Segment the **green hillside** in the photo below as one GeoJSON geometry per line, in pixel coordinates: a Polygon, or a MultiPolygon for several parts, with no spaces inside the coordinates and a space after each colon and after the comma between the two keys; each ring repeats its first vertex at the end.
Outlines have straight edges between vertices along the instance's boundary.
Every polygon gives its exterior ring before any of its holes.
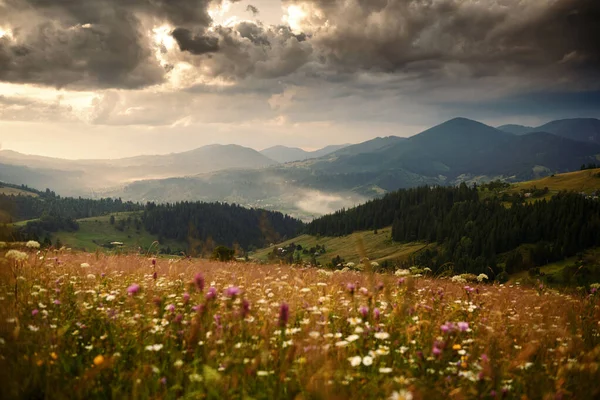
{"type": "MultiPolygon", "coordinates": [[[[58,238],[63,245],[74,249],[92,252],[98,249],[109,249],[115,247],[110,244],[116,242],[124,243],[122,248],[129,250],[136,250],[140,247],[143,249],[149,249],[153,242],[159,240],[157,236],[149,234],[142,226],[140,230],[136,230],[134,225],[125,226],[123,231],[118,230],[115,225],[110,225],[110,215],[76,220],[79,224],[79,230],[72,232],[62,232],[54,233],[50,236],[53,244],[58,238]]],[[[130,216],[133,218],[138,213],[134,212],[112,213],[116,220],[125,219],[130,216]]],[[[183,246],[173,241],[163,241],[160,245],[161,249],[168,246],[172,249],[180,248],[183,246]]]]}
{"type": "MultiPolygon", "coordinates": [[[[320,264],[325,265],[338,255],[347,262],[358,263],[362,257],[367,257],[372,261],[381,262],[387,260],[393,261],[406,259],[412,254],[422,249],[428,245],[419,242],[409,243],[399,243],[391,241],[391,227],[379,229],[376,234],[372,231],[365,231],[357,232],[351,235],[338,237],[320,237],[305,234],[264,249],[259,250],[251,254],[251,258],[267,261],[269,255],[274,249],[286,247],[293,243],[307,249],[318,246],[325,246],[326,252],[316,257],[320,264]]],[[[303,261],[310,261],[311,254],[301,254],[303,261]]]]}
{"type": "Polygon", "coordinates": [[[509,192],[515,193],[535,187],[539,188],[543,188],[547,187],[551,195],[563,191],[567,191],[584,192],[588,194],[600,190],[600,169],[585,170],[554,175],[536,180],[520,182],[515,184],[510,188],[509,192]]]}

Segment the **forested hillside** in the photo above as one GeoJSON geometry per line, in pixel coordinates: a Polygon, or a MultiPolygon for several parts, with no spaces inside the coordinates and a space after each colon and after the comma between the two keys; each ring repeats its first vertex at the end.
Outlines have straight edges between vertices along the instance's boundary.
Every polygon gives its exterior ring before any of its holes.
{"type": "Polygon", "coordinates": [[[145,229],[149,232],[158,236],[183,242],[188,242],[190,247],[203,246],[208,241],[227,246],[240,246],[245,249],[263,246],[295,236],[303,227],[302,222],[281,213],[257,209],[248,209],[235,204],[190,202],[159,205],[152,203],[148,203],[144,211],[142,219],[145,229]]]}
{"type": "Polygon", "coordinates": [[[600,202],[590,197],[575,193],[562,192],[550,199],[533,202],[515,201],[507,208],[497,197],[480,200],[477,188],[463,184],[457,187],[418,188],[398,191],[349,210],[345,210],[317,219],[307,226],[308,233],[332,236],[348,234],[357,230],[376,229],[392,225],[392,239],[399,242],[424,241],[439,243],[438,250],[421,252],[413,262],[438,270],[443,266],[451,266],[455,272],[483,273],[497,275],[504,271],[510,273],[568,257],[590,247],[600,245],[600,202]],[[529,263],[525,264],[518,249],[524,245],[530,245],[529,263]]]}

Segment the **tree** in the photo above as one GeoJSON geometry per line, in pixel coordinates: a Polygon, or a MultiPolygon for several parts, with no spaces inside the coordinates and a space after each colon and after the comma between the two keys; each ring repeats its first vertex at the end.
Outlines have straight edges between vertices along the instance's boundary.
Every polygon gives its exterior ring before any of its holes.
{"type": "Polygon", "coordinates": [[[110,218],[110,224],[113,225],[115,224],[115,219],[114,215],[111,215],[110,218]]]}
{"type": "Polygon", "coordinates": [[[211,259],[217,260],[223,262],[229,261],[233,259],[235,252],[234,250],[224,246],[217,246],[213,251],[211,259]]]}

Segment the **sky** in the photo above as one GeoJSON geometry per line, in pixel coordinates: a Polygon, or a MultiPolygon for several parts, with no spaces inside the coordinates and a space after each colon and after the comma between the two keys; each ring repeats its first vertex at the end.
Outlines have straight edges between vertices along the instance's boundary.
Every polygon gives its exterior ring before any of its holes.
{"type": "Polygon", "coordinates": [[[312,150],[331,144],[356,143],[378,136],[409,136],[458,115],[493,125],[515,123],[536,126],[556,118],[600,117],[600,1],[589,0],[197,0],[0,0],[0,147],[20,152],[66,158],[115,158],[143,154],[161,154],[184,151],[209,144],[238,144],[259,150],[279,144],[312,150]]]}

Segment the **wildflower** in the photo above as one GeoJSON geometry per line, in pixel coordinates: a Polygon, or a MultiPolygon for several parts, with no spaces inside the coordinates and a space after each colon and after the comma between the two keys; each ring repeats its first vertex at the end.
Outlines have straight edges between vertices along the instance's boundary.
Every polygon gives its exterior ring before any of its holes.
{"type": "Polygon", "coordinates": [[[383,367],[379,369],[379,372],[383,374],[388,374],[392,372],[392,368],[387,367],[383,367]]]}
{"type": "Polygon", "coordinates": [[[194,278],[194,281],[193,281],[198,291],[202,292],[204,288],[205,282],[204,278],[201,273],[197,273],[194,278]]]}
{"type": "Polygon", "coordinates": [[[163,348],[163,344],[156,344],[152,345],[149,345],[145,347],[145,350],[148,351],[152,351],[157,352],[161,350],[163,348]]]}
{"type": "Polygon", "coordinates": [[[141,288],[137,283],[134,283],[128,287],[127,290],[128,294],[131,296],[135,295],[139,292],[141,288]]]}
{"type": "Polygon", "coordinates": [[[352,367],[356,367],[360,365],[362,361],[362,358],[359,356],[349,357],[348,359],[352,367]]]}
{"type": "Polygon", "coordinates": [[[61,304],[60,300],[57,299],[52,302],[56,305],[60,305],[61,304]]]}
{"type": "Polygon", "coordinates": [[[165,307],[165,311],[174,312],[175,310],[175,306],[174,304],[170,304],[165,307]]]}
{"type": "Polygon", "coordinates": [[[153,280],[157,280],[157,272],[155,271],[152,276],[153,276],[153,280]]]}
{"type": "Polygon", "coordinates": [[[460,344],[456,344],[452,346],[453,350],[460,350],[462,348],[460,344]]]}
{"type": "Polygon", "coordinates": [[[413,400],[413,396],[411,392],[403,389],[398,392],[396,391],[395,390],[389,398],[389,400],[413,400]]]}
{"type": "Polygon", "coordinates": [[[179,359],[175,361],[174,364],[175,367],[178,368],[182,367],[184,363],[183,360],[179,359]]]}
{"type": "Polygon", "coordinates": [[[481,282],[485,280],[489,280],[489,277],[485,274],[482,273],[477,276],[477,281],[480,282],[481,282]]]}
{"type": "Polygon", "coordinates": [[[35,310],[32,310],[31,314],[32,316],[36,316],[39,312],[39,310],[37,309],[33,309],[35,310]]]}
{"type": "Polygon", "coordinates": [[[191,382],[201,382],[203,381],[203,377],[200,375],[196,373],[188,375],[191,382]]]}
{"type": "Polygon", "coordinates": [[[240,294],[241,293],[241,289],[237,287],[233,286],[231,286],[225,290],[225,295],[228,297],[233,298],[240,294]]]}
{"type": "Polygon", "coordinates": [[[186,292],[184,293],[183,293],[182,297],[184,304],[187,304],[189,302],[190,298],[190,294],[186,292]]]}
{"type": "Polygon", "coordinates": [[[90,264],[85,262],[83,263],[81,263],[80,266],[82,268],[89,268],[90,266],[90,264]]]}
{"type": "Polygon", "coordinates": [[[367,318],[368,316],[368,311],[369,311],[368,307],[364,306],[361,306],[359,309],[359,313],[361,314],[363,318],[367,318]]]}
{"type": "Polygon", "coordinates": [[[364,356],[362,360],[363,365],[367,366],[371,366],[373,363],[373,358],[370,356],[364,356]]]}
{"type": "Polygon", "coordinates": [[[394,275],[399,276],[399,277],[406,276],[410,275],[410,270],[406,269],[400,269],[395,271],[394,275]]]}
{"type": "Polygon", "coordinates": [[[437,357],[438,356],[442,353],[442,351],[439,347],[438,348],[435,344],[432,349],[432,354],[437,357]]]}
{"type": "Polygon", "coordinates": [[[95,280],[96,278],[97,277],[93,274],[88,274],[87,277],[87,279],[91,280],[95,280]]]}
{"type": "Polygon", "coordinates": [[[349,291],[351,295],[354,295],[355,289],[356,291],[356,286],[354,284],[350,283],[346,285],[348,286],[346,287],[348,291],[349,291]]]}
{"type": "Polygon", "coordinates": [[[468,322],[459,322],[457,323],[458,329],[462,332],[464,332],[469,330],[469,326],[468,322]]]}
{"type": "Polygon", "coordinates": [[[28,256],[26,253],[18,251],[19,250],[10,250],[5,254],[5,258],[15,260],[13,261],[19,262],[27,260],[28,256]]]}
{"type": "Polygon", "coordinates": [[[376,321],[377,319],[377,322],[380,318],[381,313],[380,312],[379,308],[375,308],[373,311],[374,317],[376,321]]]}
{"type": "Polygon", "coordinates": [[[390,337],[389,333],[385,332],[378,332],[376,333],[375,333],[374,337],[381,340],[385,340],[389,338],[390,337]]]}
{"type": "Polygon", "coordinates": [[[40,243],[36,241],[32,240],[31,240],[26,243],[26,247],[32,249],[39,249],[40,247],[40,243]]]}
{"type": "Polygon", "coordinates": [[[280,305],[279,316],[279,326],[281,327],[285,327],[288,321],[289,317],[289,306],[287,303],[283,303],[280,305]]]}
{"type": "Polygon", "coordinates": [[[104,355],[97,355],[94,359],[93,361],[94,365],[98,366],[102,364],[105,360],[103,356],[104,355]]]}
{"type": "Polygon", "coordinates": [[[353,334],[349,336],[345,339],[345,340],[349,342],[353,342],[359,339],[361,337],[357,336],[359,335],[353,334]]]}
{"type": "Polygon", "coordinates": [[[309,331],[309,336],[314,339],[318,338],[320,335],[320,333],[316,331],[311,331],[310,333],[309,331]]]}
{"type": "Polygon", "coordinates": [[[250,311],[250,304],[248,300],[247,299],[243,299],[241,307],[241,315],[244,320],[248,315],[250,311]]]}

